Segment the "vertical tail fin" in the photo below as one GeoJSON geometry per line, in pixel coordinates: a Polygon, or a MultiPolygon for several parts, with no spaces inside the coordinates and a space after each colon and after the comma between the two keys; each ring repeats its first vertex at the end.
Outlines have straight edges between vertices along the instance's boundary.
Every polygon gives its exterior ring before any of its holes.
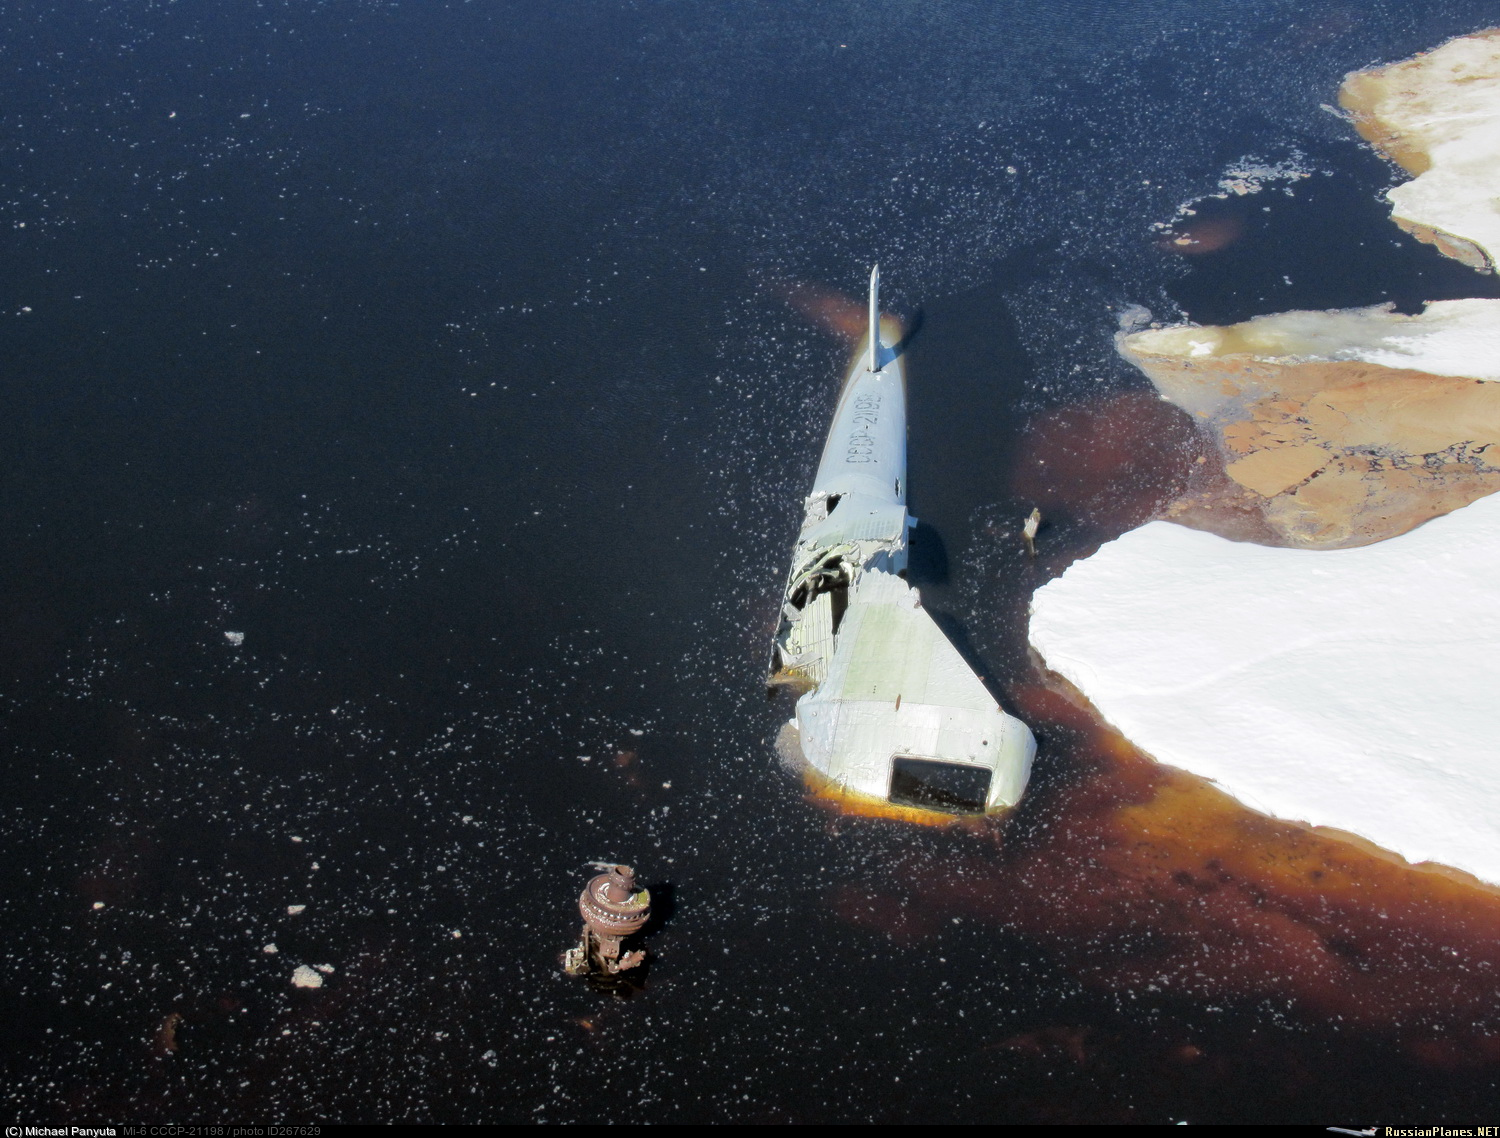
{"type": "Polygon", "coordinates": [[[869,362],[868,367],[871,372],[879,372],[883,364],[881,360],[879,294],[879,271],[877,263],[871,272],[869,295],[869,362]]]}

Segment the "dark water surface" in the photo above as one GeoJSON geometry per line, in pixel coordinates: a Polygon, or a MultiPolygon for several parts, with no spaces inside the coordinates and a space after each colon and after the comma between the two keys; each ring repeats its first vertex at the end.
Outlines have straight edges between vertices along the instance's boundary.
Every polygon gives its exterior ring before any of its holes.
{"type": "MultiPolygon", "coordinates": [[[[0,731],[5,751],[4,1093],[18,1121],[1242,1121],[1494,1123],[1496,1054],[1454,1067],[1417,1036],[1453,1030],[1442,1014],[1341,1024],[1293,984],[1235,997],[1185,979],[1103,982],[1081,959],[1136,950],[1095,930],[1048,941],[1045,902],[965,906],[1066,826],[1089,767],[1065,732],[1044,732],[1032,806],[997,831],[952,833],[827,815],[777,763],[770,742],[791,709],[761,694],[777,591],[848,346],[784,300],[795,281],[856,292],[877,257],[894,307],[911,322],[911,483],[924,594],[1002,691],[1028,682],[1023,611],[1031,589],[1078,554],[1149,515],[1170,482],[1154,452],[1191,445],[1168,424],[1139,428],[1142,381],[1114,357],[1109,339],[1126,304],[1212,322],[1283,309],[1494,294],[1494,285],[1401,236],[1375,198],[1396,176],[1326,110],[1345,70],[1400,58],[1491,21],[1486,3],[757,3],[609,2],[563,4],[297,2],[16,4],[4,45],[3,274],[0,731]],[[619,1000],[560,975],[586,861],[632,860],[663,908],[644,990],[619,1000]],[[1159,250],[1152,230],[1244,156],[1298,163],[1313,176],[1245,198],[1238,243],[1190,262],[1159,250]],[[1034,501],[1052,520],[1042,567],[1025,565],[1013,533],[1034,501]],[[918,914],[897,878],[954,894],[918,914]],[[321,990],[292,989],[297,964],[334,966],[321,990]]],[[[1488,976],[1488,957],[1432,965],[1488,976]]]]}

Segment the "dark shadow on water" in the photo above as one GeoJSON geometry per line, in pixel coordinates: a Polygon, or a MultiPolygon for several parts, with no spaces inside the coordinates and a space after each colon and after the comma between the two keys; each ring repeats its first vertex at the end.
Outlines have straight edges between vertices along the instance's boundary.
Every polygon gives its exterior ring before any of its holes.
{"type": "Polygon", "coordinates": [[[949,579],[949,566],[946,546],[939,531],[928,523],[919,521],[911,530],[909,550],[908,579],[916,587],[927,585],[940,586],[947,584],[949,579]]]}
{"type": "Polygon", "coordinates": [[[671,882],[647,882],[646,886],[651,896],[651,918],[640,935],[648,939],[671,923],[676,913],[676,884],[671,882]]]}
{"type": "Polygon", "coordinates": [[[894,350],[897,355],[903,354],[920,333],[925,323],[926,317],[924,307],[920,306],[903,322],[905,330],[901,339],[895,346],[894,350]]]}
{"type": "Polygon", "coordinates": [[[640,965],[626,971],[612,975],[592,973],[585,978],[590,989],[597,993],[621,1000],[631,999],[646,987],[652,965],[652,957],[649,952],[646,958],[640,965]]]}

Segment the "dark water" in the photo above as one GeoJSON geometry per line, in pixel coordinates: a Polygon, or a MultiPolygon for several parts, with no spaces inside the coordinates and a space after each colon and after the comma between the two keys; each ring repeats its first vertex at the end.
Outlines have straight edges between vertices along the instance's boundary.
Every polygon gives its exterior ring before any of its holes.
{"type": "Polygon", "coordinates": [[[1003,875],[995,849],[1039,850],[1084,767],[1044,733],[1033,808],[996,833],[948,833],[828,816],[777,765],[770,742],[790,709],[761,695],[777,589],[847,347],[783,301],[789,281],[855,291],[877,257],[894,307],[919,329],[911,347],[911,493],[928,601],[1002,690],[1025,681],[1024,598],[1071,557],[1145,516],[1163,491],[1154,461],[1088,468],[1088,443],[1142,384],[1111,352],[1116,313],[1128,303],[1208,322],[1273,310],[1486,294],[1493,286],[1397,234],[1374,198],[1395,176],[1325,110],[1345,70],[1401,57],[1491,21],[1488,4],[1070,3],[300,3],[14,5],[4,46],[3,286],[0,703],[5,754],[5,1095],[18,1121],[1114,1121],[1493,1122],[1494,1056],[1461,1070],[1424,1060],[1393,1022],[1344,1029],[1296,997],[1219,998],[1194,983],[1104,984],[1026,919],[988,917],[958,901],[915,922],[890,879],[1003,875]],[[661,899],[651,974],[630,1000],[603,996],[558,974],[587,860],[630,859],[661,899]],[[1239,243],[1190,263],[1159,251],[1151,231],[1243,156],[1300,161],[1313,177],[1250,197],[1239,243]],[[1012,528],[1036,500],[1053,520],[1044,569],[1024,566],[1012,528]],[[321,990],[289,987],[302,963],[335,967],[321,990]]]}

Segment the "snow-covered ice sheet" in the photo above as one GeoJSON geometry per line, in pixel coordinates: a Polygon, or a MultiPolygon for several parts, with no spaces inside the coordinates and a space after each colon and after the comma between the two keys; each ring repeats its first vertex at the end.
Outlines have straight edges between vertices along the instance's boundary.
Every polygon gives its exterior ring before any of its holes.
{"type": "Polygon", "coordinates": [[[1496,494],[1379,545],[1314,552],[1239,543],[1161,521],[1124,534],[1036,593],[1029,636],[1049,668],[1076,684],[1109,722],[1158,760],[1212,779],[1244,804],[1271,815],[1354,832],[1414,862],[1433,860],[1500,884],[1500,496],[1496,494]]]}
{"type": "Polygon", "coordinates": [[[1500,249],[1500,213],[1493,187],[1500,165],[1500,29],[1454,38],[1436,49],[1389,66],[1348,75],[1339,99],[1352,116],[1360,133],[1417,177],[1388,192],[1398,224],[1475,268],[1492,269],[1500,249]]]}

